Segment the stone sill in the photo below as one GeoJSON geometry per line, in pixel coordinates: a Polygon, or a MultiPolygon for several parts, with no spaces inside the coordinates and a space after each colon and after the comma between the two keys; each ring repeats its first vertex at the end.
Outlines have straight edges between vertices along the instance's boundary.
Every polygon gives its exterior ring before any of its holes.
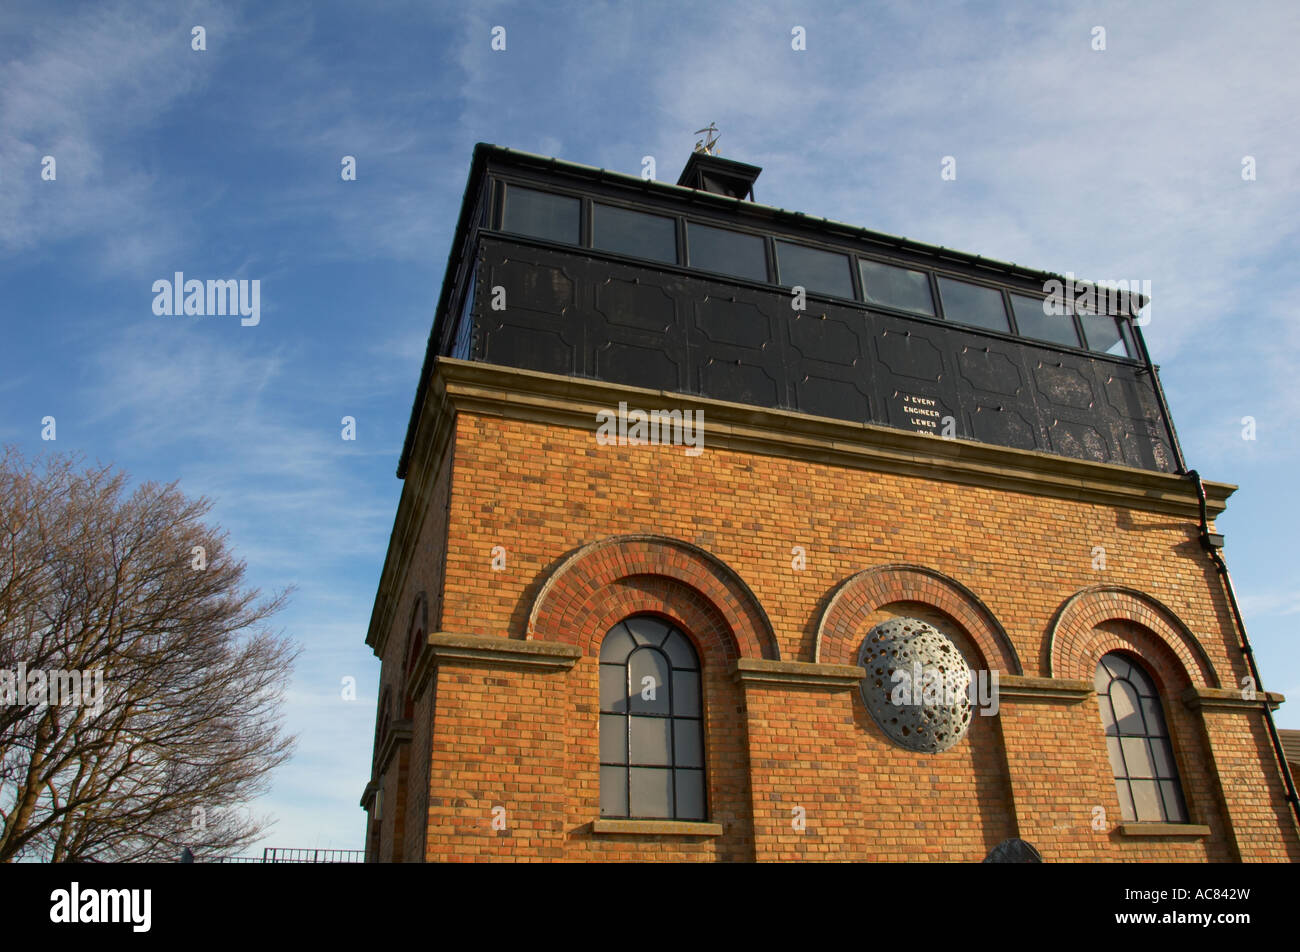
{"type": "Polygon", "coordinates": [[[658,820],[602,819],[593,821],[592,832],[599,835],[669,835],[714,837],[723,835],[722,824],[703,822],[658,820]]]}
{"type": "Polygon", "coordinates": [[[1119,831],[1122,836],[1159,837],[1187,837],[1204,838],[1209,836],[1211,832],[1209,826],[1183,823],[1155,823],[1127,822],[1120,825],[1119,831]]]}

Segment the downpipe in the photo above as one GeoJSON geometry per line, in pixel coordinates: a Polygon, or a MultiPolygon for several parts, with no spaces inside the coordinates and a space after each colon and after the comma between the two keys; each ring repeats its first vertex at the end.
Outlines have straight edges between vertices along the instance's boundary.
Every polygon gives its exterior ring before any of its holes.
{"type": "Polygon", "coordinates": [[[1239,647],[1247,662],[1256,690],[1264,699],[1263,710],[1268,732],[1280,767],[1286,790],[1286,799],[1291,806],[1298,825],[1300,825],[1300,799],[1298,795],[1263,686],[1229,572],[1220,552],[1223,536],[1210,533],[1207,506],[1207,498],[1203,482],[1197,470],[1189,470],[1186,475],[1193,481],[1198,495],[1200,514],[1200,541],[1220,575],[1241,640],[1239,647]]]}

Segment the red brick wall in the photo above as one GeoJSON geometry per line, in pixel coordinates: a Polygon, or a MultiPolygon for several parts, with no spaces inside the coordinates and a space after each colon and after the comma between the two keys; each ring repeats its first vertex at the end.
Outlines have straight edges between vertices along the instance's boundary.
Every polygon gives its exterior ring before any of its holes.
{"type": "Polygon", "coordinates": [[[1036,844],[1048,860],[1300,858],[1258,715],[1191,712],[1180,703],[1180,685],[1232,686],[1244,671],[1223,594],[1198,547],[1195,519],[712,448],[693,458],[676,446],[597,446],[592,431],[504,419],[462,410],[457,417],[448,524],[432,505],[393,625],[405,626],[415,592],[445,588],[438,631],[575,643],[584,653],[572,670],[539,672],[450,664],[439,669],[431,739],[415,739],[412,750],[430,752],[427,858],[704,859],[980,859],[998,840],[1018,834],[1036,844]],[[1120,818],[1095,699],[1004,702],[999,717],[976,717],[964,742],[939,756],[909,754],[885,740],[853,689],[735,682],[730,673],[736,657],[853,665],[856,633],[899,611],[937,617],[972,662],[1008,670],[1017,660],[1026,676],[1091,679],[1095,653],[1121,641],[1140,653],[1161,684],[1192,820],[1212,827],[1209,839],[1136,839],[1115,833],[1120,818]],[[596,835],[589,826],[599,816],[596,707],[599,640],[614,621],[637,610],[662,613],[691,633],[703,662],[711,818],[726,828],[720,837],[596,835]],[[921,566],[940,582],[875,588],[854,619],[819,635],[835,592],[864,570],[883,566],[921,566]],[[1130,627],[1116,632],[1083,610],[1052,644],[1059,612],[1073,595],[1097,586],[1129,589],[1143,611],[1115,612],[1130,627]],[[623,535],[676,540],[600,547],[573,561],[582,547],[623,535]],[[493,805],[507,806],[508,831],[491,830],[493,805]],[[1095,804],[1106,808],[1106,831],[1090,828],[1095,804]],[[437,578],[442,533],[447,532],[445,580],[437,578]],[[506,570],[490,567],[495,546],[506,548],[506,570]],[[806,550],[806,569],[791,568],[793,546],[806,550]],[[792,829],[792,809],[804,807],[806,829],[792,829]],[[1105,547],[1105,571],[1093,570],[1095,546],[1105,547]]]}

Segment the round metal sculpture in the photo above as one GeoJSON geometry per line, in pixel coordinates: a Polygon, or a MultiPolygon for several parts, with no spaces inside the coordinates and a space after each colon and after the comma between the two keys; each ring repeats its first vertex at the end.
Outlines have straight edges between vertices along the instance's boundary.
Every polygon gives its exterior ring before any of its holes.
{"type": "Polygon", "coordinates": [[[972,672],[955,644],[933,626],[914,618],[895,618],[873,627],[863,642],[857,661],[867,672],[861,683],[861,693],[865,706],[885,734],[897,745],[916,752],[937,753],[954,746],[967,734],[973,712],[969,695],[972,672]]]}

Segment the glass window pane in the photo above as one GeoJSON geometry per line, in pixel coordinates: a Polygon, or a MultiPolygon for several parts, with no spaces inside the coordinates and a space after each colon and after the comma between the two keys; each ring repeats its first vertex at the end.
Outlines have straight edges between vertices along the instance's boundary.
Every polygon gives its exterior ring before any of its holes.
{"type": "Polygon", "coordinates": [[[1117,779],[1116,784],[1117,794],[1120,802],[1122,818],[1126,821],[1136,821],[1137,818],[1129,789],[1129,785],[1127,781],[1122,779],[1117,779]]]}
{"type": "Polygon", "coordinates": [[[537,191],[509,184],[507,188],[503,226],[504,230],[559,242],[579,244],[580,199],[537,191]]]}
{"type": "Polygon", "coordinates": [[[636,713],[654,713],[667,715],[670,711],[669,668],[666,656],[655,648],[640,648],[629,659],[630,685],[629,709],[636,713]]]}
{"type": "Polygon", "coordinates": [[[859,260],[859,266],[866,302],[931,315],[935,314],[928,276],[926,273],[866,260],[859,260]]]}
{"type": "Polygon", "coordinates": [[[647,259],[676,263],[676,220],[671,218],[595,203],[593,207],[593,227],[592,244],[595,248],[647,259]]]}
{"type": "Polygon", "coordinates": [[[1117,730],[1120,734],[1135,735],[1143,735],[1143,725],[1139,707],[1139,699],[1130,685],[1124,681],[1116,681],[1111,685],[1110,699],[1113,707],[1117,730]]]}
{"type": "Polygon", "coordinates": [[[698,669],[698,663],[694,649],[687,638],[674,629],[663,644],[663,648],[666,652],[674,669],[698,669]]]}
{"type": "Polygon", "coordinates": [[[1110,653],[1102,658],[1100,664],[1104,666],[1114,678],[1126,678],[1131,670],[1129,663],[1119,656],[1110,653]]]}
{"type": "Polygon", "coordinates": [[[941,277],[938,279],[945,320],[982,327],[1009,333],[1010,328],[1000,291],[941,277]]]}
{"type": "Polygon", "coordinates": [[[1094,688],[1098,694],[1099,698],[1107,693],[1111,677],[1110,673],[1103,664],[1099,662],[1094,677],[1094,688]]]}
{"type": "Polygon", "coordinates": [[[700,681],[698,672],[684,671],[673,671],[673,713],[677,715],[700,716],[700,681]]]}
{"type": "Polygon", "coordinates": [[[1112,770],[1112,775],[1117,778],[1126,776],[1124,764],[1121,756],[1120,743],[1119,739],[1115,737],[1106,737],[1107,748],[1112,770]]]}
{"type": "Polygon", "coordinates": [[[1046,299],[1012,294],[1011,299],[1018,328],[1021,335],[1053,343],[1074,347],[1079,347],[1078,336],[1071,316],[1067,313],[1048,315],[1044,309],[1046,299]]]}
{"type": "Polygon", "coordinates": [[[630,763],[642,765],[671,765],[670,731],[672,720],[667,717],[630,717],[630,763]]]}
{"type": "Polygon", "coordinates": [[[656,618],[645,616],[640,616],[627,619],[624,623],[636,640],[637,645],[652,645],[657,647],[662,644],[668,630],[667,624],[656,618]]]}
{"type": "Polygon", "coordinates": [[[1125,357],[1131,356],[1128,351],[1124,339],[1120,333],[1117,319],[1109,315],[1089,315],[1081,314],[1080,316],[1088,349],[1096,352],[1125,357]]]}
{"type": "Polygon", "coordinates": [[[601,715],[599,719],[599,739],[600,759],[601,763],[620,764],[627,764],[627,718],[617,715],[601,715]]]}
{"type": "Polygon", "coordinates": [[[703,767],[701,744],[701,722],[697,720],[674,718],[674,764],[679,767],[703,767]]]}
{"type": "Polygon", "coordinates": [[[727,274],[762,282],[768,281],[763,241],[760,237],[688,222],[688,240],[690,265],[695,268],[727,274]]]}
{"type": "Polygon", "coordinates": [[[625,663],[628,654],[635,648],[636,644],[627,632],[622,622],[610,629],[601,645],[600,656],[600,662],[625,663]]]}
{"type": "Polygon", "coordinates": [[[600,767],[600,799],[602,816],[628,817],[628,799],[627,770],[622,767],[600,767]]]}
{"type": "Polygon", "coordinates": [[[1126,349],[1129,355],[1134,359],[1139,359],[1140,355],[1135,341],[1133,337],[1133,333],[1127,321],[1120,321],[1120,328],[1122,335],[1126,343],[1126,349]]]}
{"type": "Polygon", "coordinates": [[[1151,736],[1160,737],[1168,735],[1164,726],[1164,722],[1158,699],[1153,697],[1142,697],[1141,703],[1145,721],[1146,733],[1151,736]]]}
{"type": "Polygon", "coordinates": [[[850,262],[847,255],[819,250],[779,240],[775,242],[780,283],[788,287],[799,285],[811,292],[819,292],[847,298],[853,298],[850,262]]]}
{"type": "Polygon", "coordinates": [[[630,768],[630,815],[634,817],[647,818],[671,818],[673,814],[672,770],[664,768],[630,768]]]}
{"type": "Polygon", "coordinates": [[[1141,737],[1121,737],[1120,741],[1128,777],[1132,780],[1140,778],[1147,779],[1156,777],[1154,765],[1149,754],[1148,741],[1141,737]]]}
{"type": "Polygon", "coordinates": [[[628,707],[627,670],[624,665],[600,664],[600,711],[605,712],[625,713],[628,707]]]}
{"type": "Polygon", "coordinates": [[[695,770],[677,770],[676,775],[677,797],[677,818],[684,820],[705,820],[705,813],[703,778],[703,772],[695,770]]]}
{"type": "Polygon", "coordinates": [[[1168,822],[1186,822],[1187,818],[1183,802],[1176,781],[1164,780],[1159,783],[1168,822]]]}
{"type": "Polygon", "coordinates": [[[1148,740],[1156,773],[1153,775],[1161,778],[1174,779],[1177,775],[1176,769],[1173,759],[1171,747],[1165,738],[1153,738],[1148,740]]]}
{"type": "Polygon", "coordinates": [[[1136,820],[1142,822],[1162,822],[1164,817],[1162,810],[1160,794],[1155,780],[1132,780],[1131,784],[1133,800],[1133,805],[1136,815],[1136,820]]]}

